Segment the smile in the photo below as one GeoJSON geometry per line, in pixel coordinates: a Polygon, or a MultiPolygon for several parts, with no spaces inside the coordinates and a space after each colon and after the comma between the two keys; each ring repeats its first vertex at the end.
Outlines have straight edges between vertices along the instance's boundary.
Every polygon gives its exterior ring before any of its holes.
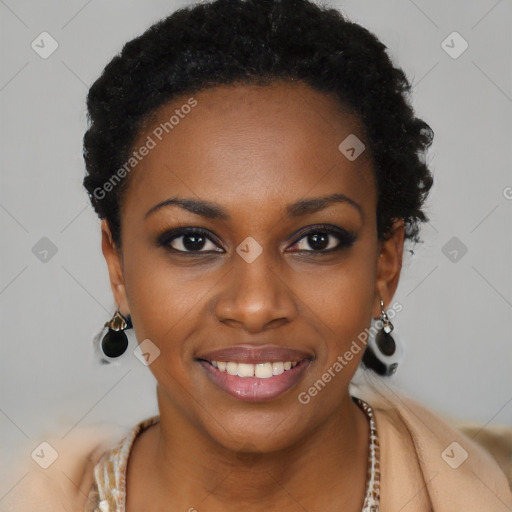
{"type": "Polygon", "coordinates": [[[210,361],[211,364],[220,371],[228,373],[230,375],[236,375],[243,378],[254,377],[263,379],[270,378],[273,376],[280,375],[294,367],[299,363],[297,362],[266,362],[254,364],[238,362],[210,361]]]}
{"type": "Polygon", "coordinates": [[[299,361],[248,363],[228,361],[212,361],[199,359],[198,361],[211,381],[219,388],[236,399],[252,402],[274,400],[298,385],[310,363],[310,358],[299,361]]]}

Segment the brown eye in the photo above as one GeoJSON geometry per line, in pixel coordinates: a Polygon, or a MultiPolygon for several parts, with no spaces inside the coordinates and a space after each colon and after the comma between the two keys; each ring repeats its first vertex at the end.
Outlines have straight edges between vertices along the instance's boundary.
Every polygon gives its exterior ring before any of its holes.
{"type": "Polygon", "coordinates": [[[158,244],[172,251],[186,253],[219,252],[224,252],[221,250],[216,250],[217,246],[206,233],[204,230],[196,228],[187,228],[164,233],[158,240],[158,244]]]}
{"type": "Polygon", "coordinates": [[[355,235],[337,227],[327,225],[318,227],[311,229],[304,234],[294,243],[292,247],[297,246],[297,251],[304,252],[330,253],[345,248],[350,247],[355,241],[355,235]]]}

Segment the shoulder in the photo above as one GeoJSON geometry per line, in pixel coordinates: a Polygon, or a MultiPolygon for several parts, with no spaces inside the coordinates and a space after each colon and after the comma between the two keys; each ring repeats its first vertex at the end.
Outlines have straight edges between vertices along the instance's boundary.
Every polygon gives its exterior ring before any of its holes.
{"type": "Polygon", "coordinates": [[[2,512],[58,512],[82,511],[94,479],[94,467],[104,453],[113,447],[130,432],[130,428],[113,424],[106,424],[99,426],[77,427],[63,438],[49,436],[34,447],[28,445],[22,448],[23,455],[12,466],[13,474],[21,476],[2,501],[2,512]]]}
{"type": "Polygon", "coordinates": [[[415,480],[423,479],[423,493],[427,494],[433,508],[437,512],[456,510],[476,511],[484,510],[497,512],[512,507],[512,494],[505,475],[491,455],[468,436],[425,406],[407,396],[386,382],[377,382],[371,386],[361,387],[355,393],[373,406],[382,449],[381,460],[383,473],[388,465],[394,473],[394,482],[387,482],[395,491],[397,481],[409,482],[414,489],[413,474],[415,480]]]}

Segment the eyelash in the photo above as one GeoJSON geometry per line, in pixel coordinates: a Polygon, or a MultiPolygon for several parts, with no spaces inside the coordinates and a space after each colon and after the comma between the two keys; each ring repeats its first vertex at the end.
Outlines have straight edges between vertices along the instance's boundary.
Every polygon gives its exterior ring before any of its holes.
{"type": "MultiPolygon", "coordinates": [[[[303,239],[312,234],[322,234],[333,235],[340,240],[338,244],[335,248],[317,250],[299,250],[295,252],[310,253],[313,255],[323,255],[332,253],[352,246],[356,239],[355,235],[343,229],[329,225],[317,225],[305,229],[298,233],[298,238],[293,242],[292,246],[296,245],[303,239]]],[[[183,250],[176,249],[170,246],[171,242],[181,237],[188,235],[200,235],[214,243],[208,232],[201,228],[188,227],[167,231],[159,236],[157,242],[158,245],[175,254],[180,254],[195,255],[216,253],[222,251],[212,250],[201,250],[197,251],[183,250]]]]}

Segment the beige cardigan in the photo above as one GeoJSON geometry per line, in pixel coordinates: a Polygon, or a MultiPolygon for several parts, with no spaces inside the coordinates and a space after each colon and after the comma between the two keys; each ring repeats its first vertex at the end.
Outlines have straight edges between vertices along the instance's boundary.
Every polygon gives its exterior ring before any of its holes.
{"type": "MultiPolygon", "coordinates": [[[[367,401],[374,409],[381,450],[381,499],[380,512],[504,512],[512,510],[512,493],[504,474],[491,456],[471,439],[420,404],[383,382],[378,388],[367,386],[352,389],[352,393],[367,401]]],[[[14,474],[26,475],[0,502],[0,512],[82,512],[93,481],[93,470],[101,455],[120,441],[129,431],[125,428],[109,426],[100,428],[77,428],[63,440],[48,440],[60,455],[49,468],[44,470],[32,462],[22,469],[17,468],[14,474]]]]}

